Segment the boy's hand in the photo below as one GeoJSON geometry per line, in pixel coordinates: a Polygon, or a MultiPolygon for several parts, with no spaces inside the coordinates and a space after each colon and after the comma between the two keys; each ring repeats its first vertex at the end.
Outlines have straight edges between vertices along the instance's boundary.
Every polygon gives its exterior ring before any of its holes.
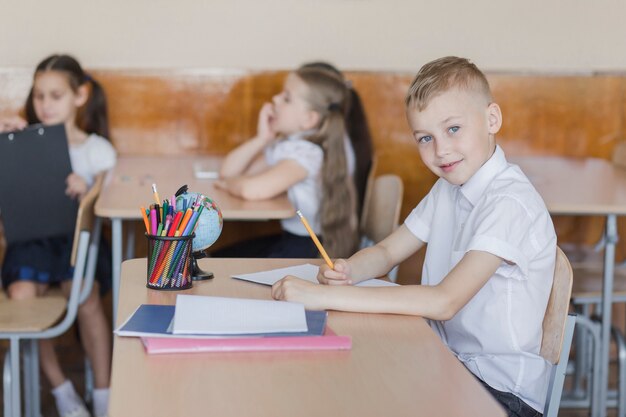
{"type": "Polygon", "coordinates": [[[315,284],[298,278],[293,276],[286,276],[272,286],[271,294],[274,299],[286,301],[297,302],[304,304],[307,309],[314,309],[321,310],[325,308],[323,304],[323,298],[320,293],[323,292],[323,288],[315,284]]]}
{"type": "Polygon", "coordinates": [[[25,120],[18,116],[11,116],[9,117],[0,118],[0,133],[24,129],[28,125],[25,120]]]}
{"type": "Polygon", "coordinates": [[[71,198],[80,200],[85,195],[88,190],[88,186],[86,180],[79,175],[75,173],[71,173],[66,180],[66,186],[65,194],[71,198]]]}
{"type": "Polygon", "coordinates": [[[273,128],[272,124],[274,117],[274,106],[270,103],[265,103],[261,109],[259,116],[257,130],[257,137],[268,143],[276,138],[276,133],[273,128]]]}
{"type": "Polygon", "coordinates": [[[343,259],[337,259],[334,263],[334,269],[332,269],[325,264],[321,265],[318,274],[317,279],[321,284],[330,285],[351,285],[352,281],[350,277],[351,271],[350,267],[347,261],[343,259]]]}

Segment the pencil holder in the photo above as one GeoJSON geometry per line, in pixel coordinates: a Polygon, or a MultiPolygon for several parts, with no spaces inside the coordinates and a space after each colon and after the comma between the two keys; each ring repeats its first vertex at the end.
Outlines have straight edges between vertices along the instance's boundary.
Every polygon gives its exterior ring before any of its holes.
{"type": "Polygon", "coordinates": [[[192,242],[195,234],[178,237],[171,237],[157,236],[146,234],[148,241],[148,257],[147,280],[147,287],[152,289],[165,290],[181,290],[191,288],[192,284],[192,271],[191,258],[192,242]]]}

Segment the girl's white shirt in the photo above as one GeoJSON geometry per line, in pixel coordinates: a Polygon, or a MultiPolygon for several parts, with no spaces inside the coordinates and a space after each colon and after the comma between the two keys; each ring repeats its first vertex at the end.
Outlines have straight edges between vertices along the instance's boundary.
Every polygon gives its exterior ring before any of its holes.
{"type": "MultiPolygon", "coordinates": [[[[301,132],[275,142],[266,147],[264,153],[266,162],[269,166],[273,166],[286,159],[294,160],[306,170],[308,174],[305,179],[291,186],[288,190],[288,198],[296,210],[300,210],[308,220],[314,232],[319,235],[320,229],[319,211],[321,200],[321,171],[323,164],[323,151],[321,147],[305,139],[304,135],[309,132],[301,132]]],[[[308,234],[297,215],[287,219],[280,220],[283,230],[298,235],[304,236],[308,234]]]]}
{"type": "Polygon", "coordinates": [[[116,152],[111,143],[101,136],[91,133],[83,143],[76,145],[71,145],[69,148],[70,159],[73,172],[84,178],[90,188],[93,183],[96,175],[101,172],[108,170],[114,166],[116,162],[116,152]]]}

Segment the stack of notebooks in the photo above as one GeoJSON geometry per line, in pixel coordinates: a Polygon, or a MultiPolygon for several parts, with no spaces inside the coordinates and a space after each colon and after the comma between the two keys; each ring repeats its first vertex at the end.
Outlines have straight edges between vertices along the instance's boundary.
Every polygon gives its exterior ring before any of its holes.
{"type": "Polygon", "coordinates": [[[285,302],[187,295],[177,295],[176,306],[142,304],[115,332],[120,336],[140,337],[147,352],[151,354],[186,352],[228,352],[294,350],[351,350],[351,337],[335,335],[326,325],[327,313],[323,311],[305,311],[302,304],[285,302]]]}

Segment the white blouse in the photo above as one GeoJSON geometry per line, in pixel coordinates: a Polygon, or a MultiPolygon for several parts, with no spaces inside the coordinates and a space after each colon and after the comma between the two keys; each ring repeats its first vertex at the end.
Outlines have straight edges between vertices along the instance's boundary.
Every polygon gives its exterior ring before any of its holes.
{"type": "MultiPolygon", "coordinates": [[[[307,219],[314,232],[319,235],[321,231],[320,220],[320,211],[322,192],[321,171],[323,164],[323,151],[321,147],[303,138],[304,133],[289,136],[285,139],[270,144],[265,150],[265,158],[268,165],[272,166],[285,159],[291,159],[295,161],[307,170],[308,174],[305,179],[291,186],[288,190],[288,197],[296,210],[300,210],[307,219]]],[[[296,214],[293,218],[281,220],[282,229],[297,235],[307,236],[308,233],[296,214]]]]}
{"type": "Polygon", "coordinates": [[[69,148],[70,159],[73,172],[84,178],[90,187],[93,183],[96,175],[113,167],[116,162],[116,152],[112,145],[107,139],[95,134],[90,134],[83,143],[76,145],[71,145],[69,148]]]}

